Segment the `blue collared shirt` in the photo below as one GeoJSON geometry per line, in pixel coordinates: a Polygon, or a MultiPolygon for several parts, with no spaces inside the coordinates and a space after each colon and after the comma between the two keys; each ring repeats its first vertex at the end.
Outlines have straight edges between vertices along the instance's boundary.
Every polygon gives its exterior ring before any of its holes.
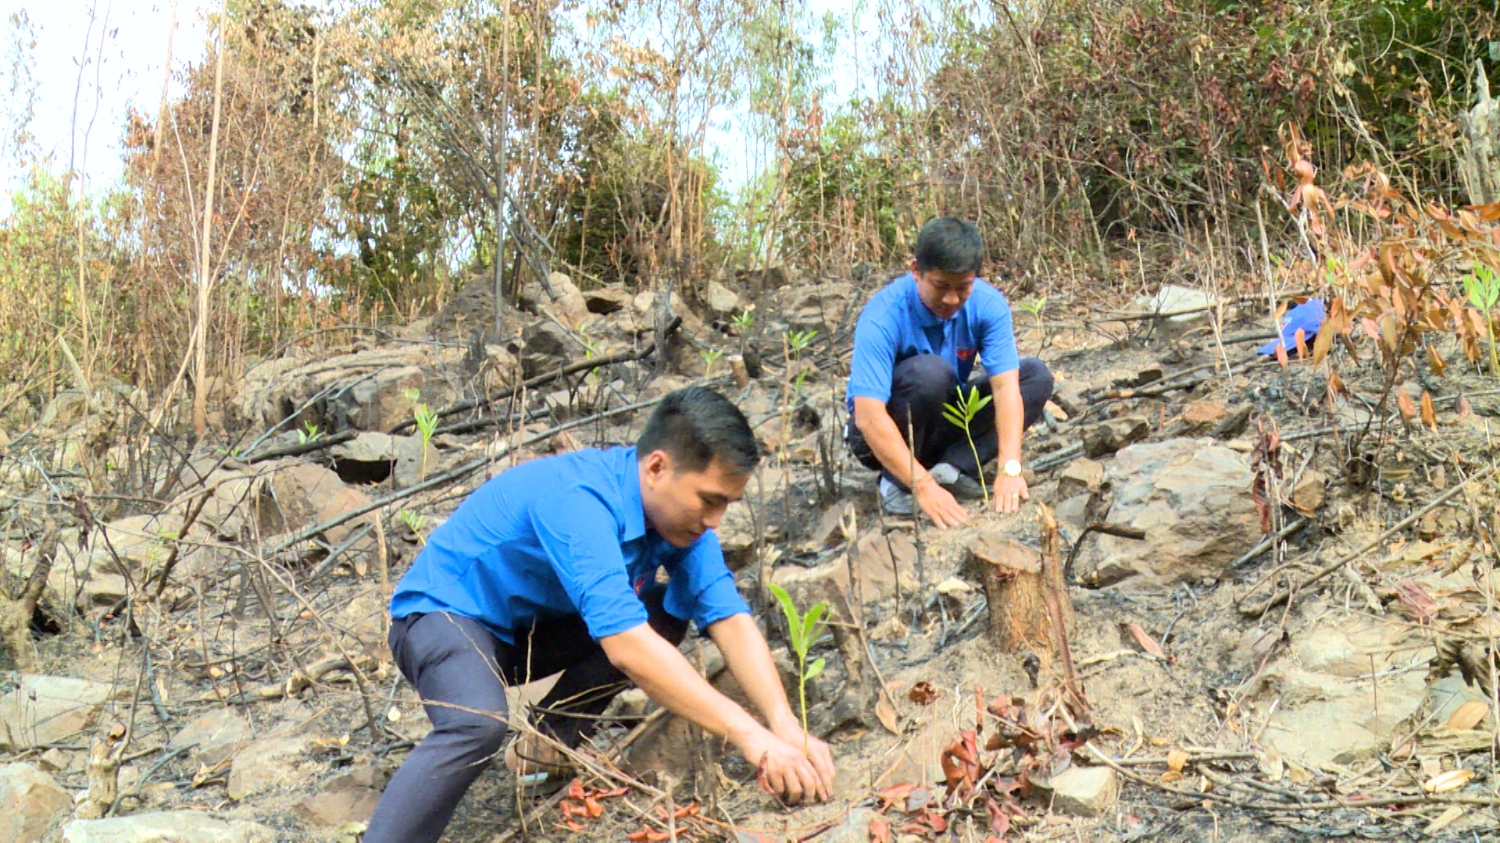
{"type": "Polygon", "coordinates": [[[895,364],[919,354],[937,354],[950,364],[960,384],[967,382],[978,354],[989,377],[1018,369],[1019,359],[1015,344],[1012,313],[1004,294],[984,280],[977,278],[966,304],[952,317],[941,320],[920,301],[914,276],[908,272],[876,293],[864,307],[856,325],[851,372],[847,388],[847,404],[852,413],[854,397],[870,397],[886,403],[890,398],[895,364]]]}
{"type": "Polygon", "coordinates": [[[596,641],[646,623],[647,612],[637,593],[664,568],[669,576],[664,607],[676,618],[695,621],[700,629],[731,615],[749,611],[727,569],[716,533],[709,529],[690,548],[676,549],[645,523],[635,447],[604,450],[589,449],[527,462],[503,472],[476,489],[432,535],[394,593],[390,610],[395,619],[414,613],[448,612],[476,619],[509,644],[538,618],[581,615],[596,641]]]}

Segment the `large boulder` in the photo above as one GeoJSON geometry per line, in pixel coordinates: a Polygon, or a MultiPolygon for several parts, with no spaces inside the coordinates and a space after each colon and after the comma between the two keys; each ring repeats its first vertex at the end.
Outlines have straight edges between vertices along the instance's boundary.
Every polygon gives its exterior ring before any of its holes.
{"type": "Polygon", "coordinates": [[[372,376],[362,379],[332,402],[333,422],[338,429],[378,430],[385,431],[411,419],[414,403],[410,395],[411,391],[421,392],[426,382],[424,371],[416,366],[402,366],[377,372],[372,376]]]}
{"type": "Polygon", "coordinates": [[[254,735],[248,721],[241,711],[231,708],[218,708],[201,715],[190,722],[171,739],[169,746],[174,749],[193,746],[195,755],[200,763],[212,766],[233,754],[237,749],[252,740],[254,735]]]}
{"type": "Polygon", "coordinates": [[[106,702],[124,694],[111,685],[78,678],[23,674],[18,687],[0,698],[0,750],[18,751],[47,744],[63,743],[96,724],[106,702]]]}
{"type": "Polygon", "coordinates": [[[1080,567],[1085,582],[1100,587],[1124,582],[1132,586],[1152,587],[1217,578],[1231,562],[1261,539],[1260,523],[1250,491],[1252,472],[1244,456],[1210,440],[1173,439],[1162,442],[1136,445],[1121,449],[1105,474],[1114,496],[1104,520],[1110,524],[1139,528],[1147,534],[1143,541],[1101,534],[1085,548],[1080,567]]]}
{"type": "Polygon", "coordinates": [[[241,800],[259,793],[286,785],[304,783],[320,772],[318,764],[309,762],[306,752],[313,742],[313,736],[302,734],[268,737],[252,743],[235,753],[227,783],[227,792],[232,799],[241,800]]]}
{"type": "Polygon", "coordinates": [[[272,829],[256,823],[220,820],[200,811],[183,810],[147,813],[93,820],[74,820],[63,828],[63,843],[273,843],[277,838],[272,829]]]}
{"type": "Polygon", "coordinates": [[[519,356],[523,375],[528,378],[555,371],[569,364],[577,342],[564,327],[548,320],[529,326],[523,333],[524,348],[519,356]]]}
{"type": "MultiPolygon", "coordinates": [[[[321,466],[294,459],[284,459],[270,464],[267,468],[269,499],[263,493],[256,511],[263,531],[269,535],[300,530],[332,520],[370,502],[369,497],[362,492],[346,485],[335,472],[321,466]]],[[[329,529],[326,533],[327,540],[334,545],[342,544],[364,519],[355,520],[329,529]]]]}
{"type": "Polygon", "coordinates": [[[17,843],[34,843],[41,840],[59,813],[73,804],[72,796],[58,785],[53,777],[29,764],[17,763],[0,766],[0,839],[17,843]]]}

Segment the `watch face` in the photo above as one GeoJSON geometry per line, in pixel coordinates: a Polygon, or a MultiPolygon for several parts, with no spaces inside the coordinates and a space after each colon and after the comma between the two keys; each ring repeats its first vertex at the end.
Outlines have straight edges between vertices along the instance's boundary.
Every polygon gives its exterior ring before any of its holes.
{"type": "Polygon", "coordinates": [[[1021,475],[1021,466],[1019,462],[1012,460],[1005,463],[1003,467],[1003,472],[1008,476],[1014,477],[1021,475]]]}

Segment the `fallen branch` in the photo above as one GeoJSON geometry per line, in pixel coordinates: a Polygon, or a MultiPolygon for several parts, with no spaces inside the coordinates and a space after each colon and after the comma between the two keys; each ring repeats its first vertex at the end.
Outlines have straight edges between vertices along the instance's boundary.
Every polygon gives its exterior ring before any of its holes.
{"type": "MultiPolygon", "coordinates": [[[[1320,569],[1303,581],[1273,594],[1265,603],[1257,606],[1247,607],[1245,603],[1252,590],[1235,602],[1241,614],[1257,618],[1273,607],[1290,601],[1293,596],[1360,558],[1367,552],[1397,533],[1418,522],[1422,517],[1453,498],[1467,486],[1467,482],[1457,484],[1421,508],[1348,554],[1320,569]]],[[[1497,464],[1492,464],[1470,478],[1468,482],[1476,482],[1495,474],[1497,464]]]]}

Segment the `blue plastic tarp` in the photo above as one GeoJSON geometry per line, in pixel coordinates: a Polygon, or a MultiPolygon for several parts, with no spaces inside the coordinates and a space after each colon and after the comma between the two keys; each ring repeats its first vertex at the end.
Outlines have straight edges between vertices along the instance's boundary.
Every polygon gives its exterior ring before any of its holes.
{"type": "Polygon", "coordinates": [[[1258,355],[1274,355],[1278,345],[1283,345],[1291,353],[1296,354],[1296,333],[1300,328],[1304,333],[1304,342],[1310,346],[1325,318],[1325,309],[1323,299],[1312,298],[1288,311],[1284,316],[1280,339],[1274,340],[1258,349],[1258,355]]]}

